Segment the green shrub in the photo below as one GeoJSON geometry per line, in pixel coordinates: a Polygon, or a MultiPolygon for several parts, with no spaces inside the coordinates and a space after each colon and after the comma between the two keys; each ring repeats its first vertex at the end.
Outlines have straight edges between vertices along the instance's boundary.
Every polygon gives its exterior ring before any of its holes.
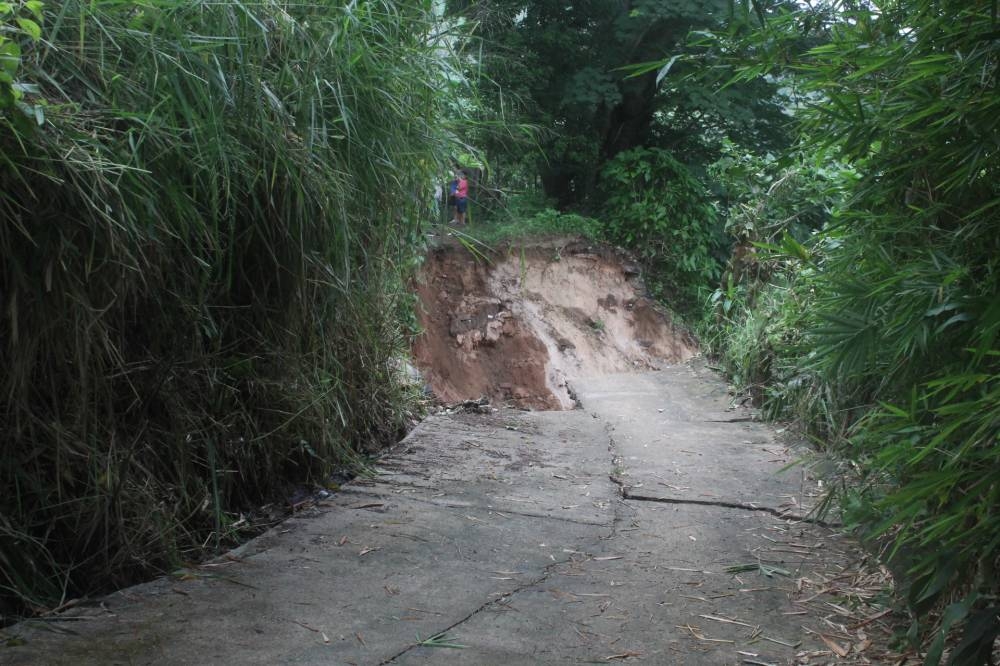
{"type": "Polygon", "coordinates": [[[664,298],[682,308],[690,309],[702,302],[718,279],[721,272],[720,257],[724,241],[714,208],[703,185],[665,150],[642,148],[621,153],[611,161],[602,173],[601,186],[605,201],[603,218],[604,234],[609,240],[631,250],[648,266],[647,283],[656,296],[664,298]]]}
{"type": "Polygon", "coordinates": [[[825,263],[831,246],[836,244],[825,230],[836,223],[837,216],[857,178],[855,170],[833,158],[827,151],[792,153],[781,159],[769,155],[755,156],[729,144],[725,155],[709,172],[725,186],[726,231],[732,237],[732,252],[718,289],[711,295],[700,332],[709,352],[716,356],[738,390],[746,392],[772,417],[797,418],[818,441],[842,438],[847,423],[814,370],[803,366],[802,360],[811,354],[814,342],[807,334],[821,323],[816,314],[816,291],[822,289],[825,263]]]}
{"type": "Polygon", "coordinates": [[[403,285],[425,209],[420,194],[446,162],[445,106],[449,92],[426,81],[448,81],[424,3],[311,1],[67,0],[46,5],[42,41],[3,35],[20,43],[20,100],[0,107],[0,367],[0,592],[9,613],[17,601],[37,609],[168,568],[226,542],[244,510],[276,498],[293,482],[321,481],[332,466],[356,463],[362,453],[399,434],[409,405],[395,365],[407,342],[398,315],[406,306],[403,285]],[[44,106],[44,124],[22,122],[32,106],[44,106]]]}
{"type": "Polygon", "coordinates": [[[24,101],[25,93],[37,90],[34,86],[18,79],[22,55],[22,43],[35,44],[41,39],[41,28],[43,3],[38,0],[20,0],[16,2],[0,2],[0,113],[21,112],[12,116],[12,120],[19,123],[22,127],[44,122],[44,106],[40,104],[32,104],[24,101]]]}

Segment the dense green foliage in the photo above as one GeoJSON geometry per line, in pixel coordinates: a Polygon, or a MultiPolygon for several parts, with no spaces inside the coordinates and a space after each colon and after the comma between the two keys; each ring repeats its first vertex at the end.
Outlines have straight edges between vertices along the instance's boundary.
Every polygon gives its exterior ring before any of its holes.
{"type": "Polygon", "coordinates": [[[602,218],[606,238],[633,251],[648,267],[647,285],[659,297],[685,309],[694,307],[705,298],[707,288],[719,278],[720,262],[716,256],[723,245],[715,214],[704,185],[665,150],[640,148],[620,153],[606,166],[601,180],[605,210],[602,218]]]}
{"type": "Polygon", "coordinates": [[[712,167],[712,176],[726,188],[723,210],[727,232],[732,240],[731,253],[719,286],[708,301],[709,312],[702,331],[703,342],[742,391],[748,392],[772,417],[781,413],[810,414],[812,418],[821,417],[822,427],[814,420],[813,427],[827,436],[841,431],[843,417],[821,410],[825,397],[802,389],[814,385],[809,374],[797,361],[812,350],[806,333],[820,324],[815,315],[816,281],[826,242],[813,234],[832,224],[857,177],[855,171],[821,150],[809,155],[795,151],[783,159],[741,153],[737,147],[729,145],[725,157],[712,167]]]}
{"type": "Polygon", "coordinates": [[[321,481],[333,464],[346,464],[400,431],[408,404],[395,364],[407,345],[398,316],[406,308],[404,283],[432,177],[444,172],[448,135],[441,122],[457,117],[447,98],[448,49],[432,43],[431,3],[309,1],[69,0],[50,3],[31,25],[22,20],[38,3],[0,3],[0,21],[20,29],[1,33],[4,59],[0,89],[0,367],[0,596],[5,614],[22,603],[36,609],[196,557],[204,546],[219,545],[240,523],[240,510],[274,498],[291,482],[321,481]]]}
{"type": "MultiPolygon", "coordinates": [[[[899,0],[876,9],[863,3],[819,11],[782,12],[770,21],[752,46],[759,59],[744,71],[748,77],[790,65],[808,103],[800,111],[804,132],[817,156],[834,151],[855,165],[859,178],[841,178],[826,227],[814,236],[753,238],[766,244],[742,255],[755,270],[732,271],[717,300],[718,342],[741,379],[760,388],[772,410],[797,417],[853,463],[861,478],[843,493],[848,517],[903,577],[914,619],[910,638],[929,641],[928,663],[938,663],[949,628],[963,624],[961,643],[950,654],[951,664],[985,664],[998,631],[1000,544],[1000,351],[998,347],[1000,275],[1000,51],[995,3],[989,0],[899,0]],[[802,51],[801,36],[808,31],[823,34],[824,44],[802,51]]],[[[799,185],[789,194],[769,190],[746,202],[748,210],[759,211],[779,231],[790,201],[815,202],[814,187],[799,185]]]]}
{"type": "Polygon", "coordinates": [[[687,165],[711,162],[724,136],[765,147],[784,144],[783,116],[775,95],[777,85],[759,78],[722,89],[719,81],[689,80],[685,76],[694,66],[684,59],[672,59],[670,67],[659,67],[636,74],[634,64],[683,54],[689,31],[721,28],[730,7],[728,0],[629,0],[621,3],[602,0],[451,0],[452,9],[468,19],[485,46],[478,64],[504,95],[495,105],[514,103],[524,119],[540,128],[538,150],[511,155],[501,150],[491,150],[491,160],[509,172],[537,174],[546,192],[561,208],[585,206],[597,193],[598,179],[606,164],[621,152],[640,147],[664,148],[687,165]]]}
{"type": "MultiPolygon", "coordinates": [[[[735,9],[728,0],[631,0],[627,2],[528,0],[451,0],[449,15],[483,46],[468,58],[467,70],[481,72],[494,84],[480,101],[536,130],[519,142],[510,137],[481,136],[495,188],[519,192],[518,200],[541,194],[564,215],[546,214],[542,207],[526,215],[494,213],[487,217],[507,229],[509,220],[548,232],[566,229],[567,214],[582,214],[581,221],[600,216],[601,238],[634,250],[647,266],[647,283],[651,290],[685,313],[696,312],[717,281],[726,259],[724,228],[702,180],[707,168],[734,144],[777,150],[788,143],[787,98],[779,80],[752,76],[723,87],[733,70],[720,65],[720,50],[697,43],[692,35],[723,28],[735,9]]],[[[475,230],[484,238],[495,234],[475,230]]]]}
{"type": "Polygon", "coordinates": [[[26,90],[31,90],[31,86],[25,86],[18,78],[22,53],[21,42],[38,42],[41,37],[41,28],[39,24],[43,19],[42,9],[43,3],[38,0],[23,0],[19,2],[8,2],[0,3],[0,58],[0,111],[17,108],[36,121],[43,121],[43,111],[36,111],[37,106],[28,104],[23,101],[26,90]]]}

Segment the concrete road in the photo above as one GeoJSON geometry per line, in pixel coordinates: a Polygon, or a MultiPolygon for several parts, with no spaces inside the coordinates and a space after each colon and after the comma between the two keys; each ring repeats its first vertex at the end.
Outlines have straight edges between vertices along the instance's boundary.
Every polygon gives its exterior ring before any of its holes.
{"type": "Polygon", "coordinates": [[[431,416],[380,462],[374,479],[355,481],[317,509],[291,519],[219,561],[111,595],[101,605],[68,612],[55,621],[26,623],[3,632],[20,646],[0,648],[0,664],[452,664],[645,663],[694,665],[862,662],[875,611],[860,594],[848,608],[837,584],[864,554],[825,525],[804,519],[819,487],[801,468],[780,472],[797,454],[787,449],[771,427],[753,421],[748,410],[731,408],[725,385],[696,362],[658,372],[600,377],[575,387],[584,408],[570,412],[462,414],[431,416]]]}

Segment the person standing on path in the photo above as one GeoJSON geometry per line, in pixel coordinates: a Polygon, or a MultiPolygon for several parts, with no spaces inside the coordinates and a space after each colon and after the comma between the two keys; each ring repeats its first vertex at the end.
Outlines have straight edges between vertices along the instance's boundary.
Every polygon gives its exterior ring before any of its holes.
{"type": "Polygon", "coordinates": [[[464,226],[467,207],[468,187],[468,181],[464,170],[457,171],[457,184],[455,194],[456,216],[456,221],[459,226],[464,226]]]}

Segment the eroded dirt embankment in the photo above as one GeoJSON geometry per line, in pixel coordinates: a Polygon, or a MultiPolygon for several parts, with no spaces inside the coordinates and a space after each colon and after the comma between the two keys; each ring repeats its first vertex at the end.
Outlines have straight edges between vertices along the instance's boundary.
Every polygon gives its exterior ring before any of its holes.
{"type": "Polygon", "coordinates": [[[418,277],[416,289],[421,303],[419,316],[424,332],[414,344],[413,359],[436,396],[447,403],[486,396],[492,401],[536,409],[571,409],[576,405],[571,382],[587,376],[652,369],[692,357],[697,349],[692,337],[673,322],[669,314],[645,297],[638,270],[625,256],[609,248],[566,239],[539,242],[527,247],[511,246],[492,254],[489,262],[478,260],[457,242],[432,249],[418,277]]]}

